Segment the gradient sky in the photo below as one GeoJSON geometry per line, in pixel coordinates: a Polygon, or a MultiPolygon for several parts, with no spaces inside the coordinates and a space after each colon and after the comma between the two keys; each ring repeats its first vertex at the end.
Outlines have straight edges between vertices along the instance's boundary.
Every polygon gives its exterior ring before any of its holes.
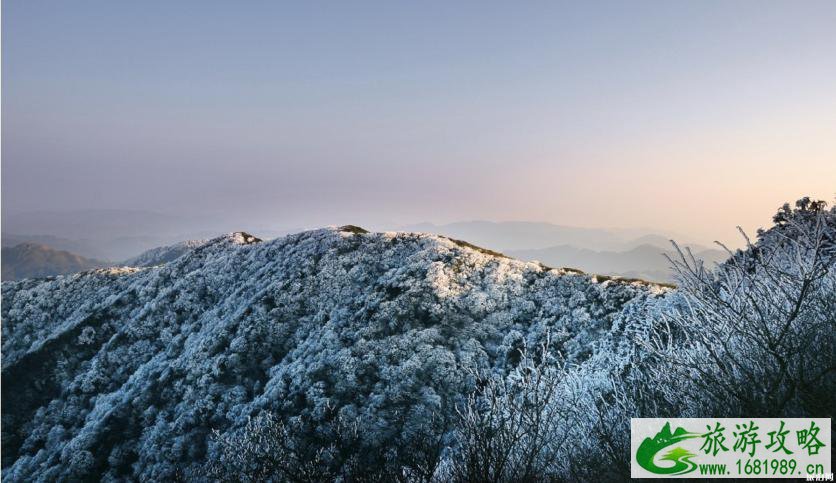
{"type": "Polygon", "coordinates": [[[532,2],[143,2],[6,0],[2,4],[2,204],[4,212],[101,208],[146,209],[179,214],[214,214],[286,225],[439,222],[471,219],[547,221],[576,226],[654,227],[705,239],[731,239],[735,224],[751,230],[764,225],[780,203],[808,194],[832,201],[836,192],[836,1],[743,2],[714,1],[532,2]]]}

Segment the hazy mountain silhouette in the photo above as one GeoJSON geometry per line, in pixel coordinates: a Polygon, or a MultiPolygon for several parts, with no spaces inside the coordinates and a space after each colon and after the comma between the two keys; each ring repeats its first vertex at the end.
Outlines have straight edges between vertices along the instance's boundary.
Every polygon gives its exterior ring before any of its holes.
{"type": "Polygon", "coordinates": [[[53,249],[68,251],[87,258],[102,258],[99,251],[92,243],[81,240],[75,240],[49,235],[24,235],[4,232],[2,234],[2,247],[13,247],[25,243],[32,243],[41,245],[45,245],[53,249]]]}
{"type": "MultiPolygon", "coordinates": [[[[543,249],[505,251],[508,255],[524,260],[531,261],[536,260],[548,266],[577,268],[586,272],[640,278],[662,282],[672,281],[669,261],[664,255],[675,257],[677,256],[670,244],[668,249],[648,244],[642,244],[626,251],[598,251],[566,245],[556,246],[543,249]]],[[[707,249],[697,246],[690,247],[696,258],[704,260],[708,265],[725,260],[728,255],[725,251],[717,249],[707,249]]]]}
{"type": "MultiPolygon", "coordinates": [[[[648,244],[667,249],[671,247],[669,240],[672,236],[667,236],[647,230],[635,229],[584,228],[540,222],[526,222],[520,221],[502,222],[480,221],[465,221],[441,225],[422,223],[398,227],[399,231],[408,231],[432,233],[467,240],[477,245],[494,247],[505,251],[518,250],[543,249],[563,245],[570,245],[593,250],[622,251],[648,244]]],[[[675,238],[683,238],[676,234],[675,238]]]]}
{"type": "Polygon", "coordinates": [[[17,280],[25,278],[36,278],[57,275],[70,274],[91,269],[106,267],[108,263],[100,260],[90,259],[62,250],[56,250],[44,245],[31,243],[24,243],[11,247],[2,247],[2,280],[17,280]]]}
{"type": "Polygon", "coordinates": [[[56,249],[67,250],[87,257],[114,261],[125,260],[149,249],[190,239],[206,238],[227,230],[224,221],[202,217],[184,217],[137,210],[85,210],[63,212],[43,211],[9,214],[4,214],[2,222],[3,246],[11,246],[24,242],[41,243],[56,249]]]}

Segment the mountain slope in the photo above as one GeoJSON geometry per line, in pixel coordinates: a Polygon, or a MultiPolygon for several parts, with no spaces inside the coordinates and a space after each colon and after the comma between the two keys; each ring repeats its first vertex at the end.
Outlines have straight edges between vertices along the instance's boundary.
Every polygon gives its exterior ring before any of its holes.
{"type": "Polygon", "coordinates": [[[154,248],[146,251],[137,256],[124,261],[122,265],[133,267],[149,267],[164,264],[174,260],[209,242],[208,240],[189,240],[171,245],[154,248]]]}
{"type": "Polygon", "coordinates": [[[45,245],[32,243],[23,243],[15,246],[2,248],[2,281],[11,280],[69,274],[91,269],[104,267],[110,265],[106,262],[87,258],[65,251],[53,249],[45,245]]]}
{"type": "Polygon", "coordinates": [[[665,299],[666,289],[650,284],[609,281],[598,284],[593,277],[522,262],[443,237],[406,233],[368,233],[356,226],[307,232],[266,242],[241,233],[209,241],[164,264],[147,268],[107,269],[48,280],[27,280],[3,284],[3,481],[111,479],[170,480],[180,470],[198,469],[216,450],[206,442],[211,428],[227,431],[245,426],[248,417],[265,409],[303,425],[313,435],[336,417],[364,420],[362,443],[369,458],[406,458],[397,452],[404,439],[421,435],[429,415],[474,389],[471,368],[500,368],[523,346],[535,346],[549,337],[568,361],[580,362],[591,356],[595,343],[645,315],[665,299]]]}

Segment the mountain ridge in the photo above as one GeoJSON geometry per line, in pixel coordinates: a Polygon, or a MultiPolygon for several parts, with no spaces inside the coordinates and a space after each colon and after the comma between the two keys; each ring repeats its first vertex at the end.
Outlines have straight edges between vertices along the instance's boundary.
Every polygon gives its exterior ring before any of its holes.
{"type": "Polygon", "coordinates": [[[365,233],[354,229],[324,228],[264,242],[240,233],[217,238],[161,265],[142,268],[110,268],[56,278],[3,283],[3,480],[104,478],[170,479],[179,468],[197,468],[216,450],[206,441],[211,429],[235,430],[244,426],[248,417],[264,409],[305,422],[312,430],[339,414],[379,422],[366,437],[369,458],[379,453],[374,448],[398,447],[398,439],[419,430],[424,412],[473,386],[466,368],[500,366],[519,344],[534,346],[556,333],[567,360],[580,362],[589,357],[595,343],[667,298],[668,288],[645,282],[610,280],[503,257],[443,237],[410,233],[365,233]]]}

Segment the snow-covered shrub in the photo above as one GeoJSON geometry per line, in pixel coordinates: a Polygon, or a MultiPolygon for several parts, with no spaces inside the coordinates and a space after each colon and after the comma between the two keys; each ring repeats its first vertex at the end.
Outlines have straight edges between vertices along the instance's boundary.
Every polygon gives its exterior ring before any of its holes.
{"type": "Polygon", "coordinates": [[[683,302],[680,306],[663,314],[658,330],[648,346],[664,363],[657,366],[654,376],[665,381],[666,397],[700,412],[717,416],[806,416],[831,417],[833,411],[832,396],[836,387],[834,356],[836,349],[836,211],[825,204],[804,198],[796,203],[795,210],[785,205],[774,218],[775,227],[758,233],[756,242],[747,241],[747,248],[731,253],[728,261],[711,270],[684,252],[674,262],[683,302]]]}
{"type": "Polygon", "coordinates": [[[336,476],[329,471],[333,456],[334,446],[324,446],[307,451],[293,435],[290,429],[272,414],[266,412],[252,419],[242,428],[224,434],[217,430],[213,431],[212,441],[217,448],[211,455],[202,475],[217,481],[251,483],[277,481],[330,481],[336,476]]]}
{"type": "Polygon", "coordinates": [[[576,422],[571,408],[577,394],[566,390],[566,370],[549,349],[548,340],[536,354],[529,354],[525,348],[520,349],[519,363],[506,375],[494,373],[474,373],[478,389],[456,408],[457,422],[455,433],[456,446],[452,449],[438,476],[442,479],[463,482],[481,481],[500,482],[531,481],[546,481],[559,478],[561,467],[558,462],[565,454],[564,448],[576,422]]]}
{"type": "MultiPolygon", "coordinates": [[[[367,452],[376,450],[363,444],[360,434],[364,429],[359,420],[341,416],[329,426],[327,437],[322,434],[313,436],[300,425],[298,420],[285,423],[273,414],[266,412],[249,420],[244,427],[224,433],[216,430],[212,434],[208,464],[185,479],[207,478],[214,481],[229,482],[303,482],[344,481],[358,482],[387,481],[429,482],[433,479],[443,446],[441,439],[446,432],[440,427],[432,434],[424,433],[404,444],[402,449],[411,453],[411,459],[390,454],[395,448],[387,448],[383,450],[384,459],[369,459],[367,452]],[[432,451],[427,451],[429,444],[432,451]]],[[[434,420],[430,414],[427,421],[434,420]]]]}

